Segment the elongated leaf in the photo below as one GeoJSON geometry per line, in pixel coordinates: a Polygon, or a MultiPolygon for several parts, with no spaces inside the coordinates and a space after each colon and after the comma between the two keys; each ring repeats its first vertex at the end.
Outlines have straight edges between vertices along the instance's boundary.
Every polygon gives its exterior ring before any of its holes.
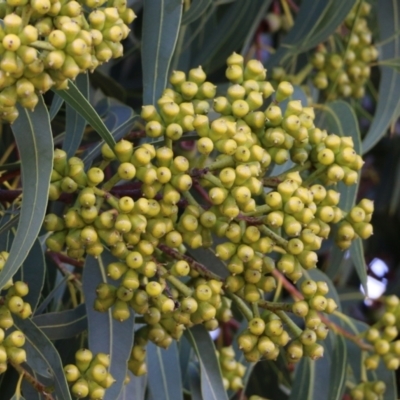
{"type": "Polygon", "coordinates": [[[189,379],[191,398],[192,396],[192,400],[203,400],[203,398],[201,392],[201,386],[200,373],[197,367],[192,363],[189,365],[188,372],[189,379]]]}
{"type": "Polygon", "coordinates": [[[329,391],[328,400],[341,400],[345,387],[346,370],[347,362],[347,351],[346,342],[342,335],[336,335],[335,343],[335,347],[333,353],[331,368],[329,387],[329,391]]]}
{"type": "MultiPolygon", "coordinates": [[[[60,399],[71,400],[69,389],[65,377],[61,360],[57,351],[53,345],[43,332],[40,330],[32,320],[28,319],[23,320],[18,318],[14,318],[14,322],[17,329],[21,330],[25,334],[26,340],[35,349],[37,354],[46,365],[48,373],[51,375],[54,380],[54,388],[56,396],[60,399]]],[[[32,360],[28,358],[27,363],[35,370],[34,365],[31,364],[32,360]]]]}
{"type": "Polygon", "coordinates": [[[176,44],[182,16],[182,1],[178,0],[144,0],[143,5],[144,9],[143,16],[142,49],[143,91],[143,105],[155,105],[162,92],[166,87],[170,64],[176,44]]]}
{"type": "Polygon", "coordinates": [[[101,256],[96,259],[92,257],[87,257],[85,264],[83,275],[83,290],[84,288],[88,325],[88,337],[90,350],[94,353],[102,352],[110,355],[110,372],[117,381],[106,391],[105,400],[113,400],[117,399],[121,392],[127,371],[127,362],[129,358],[133,343],[134,331],[134,320],[133,313],[127,321],[119,322],[112,318],[111,309],[104,313],[94,310],[93,306],[96,296],[96,288],[99,283],[103,282],[107,282],[115,285],[115,282],[108,281],[106,275],[106,265],[116,260],[108,251],[104,251],[101,256]],[[101,327],[101,334],[99,334],[99,327],[101,327]]]}
{"type": "Polygon", "coordinates": [[[13,131],[22,162],[23,197],[17,231],[11,248],[9,257],[0,275],[0,289],[13,276],[26,258],[38,235],[46,212],[48,195],[53,159],[53,142],[48,111],[41,97],[34,113],[18,105],[19,116],[12,126],[13,131]]]}
{"type": "Polygon", "coordinates": [[[322,1],[306,0],[301,3],[301,6],[296,18],[294,25],[284,39],[276,53],[271,57],[267,64],[268,67],[284,63],[292,57],[314,47],[328,38],[343,21],[355,3],[355,0],[330,0],[322,1]]]}
{"type": "Polygon", "coordinates": [[[49,112],[50,118],[52,121],[57,114],[62,106],[64,102],[64,101],[61,97],[56,94],[54,94],[49,112]]]}
{"type": "MultiPolygon", "coordinates": [[[[66,135],[63,144],[63,148],[67,153],[68,157],[74,156],[80,145],[86,125],[86,121],[70,104],[66,104],[66,135]]],[[[76,87],[86,99],[89,99],[89,82],[88,73],[83,74],[79,74],[76,80],[76,87]]]]}
{"type": "Polygon", "coordinates": [[[29,287],[29,293],[24,297],[24,301],[28,302],[31,306],[31,307],[34,312],[40,299],[45,277],[46,265],[42,247],[38,238],[34,243],[26,259],[16,275],[16,279],[28,283],[29,287]]]}
{"type": "Polygon", "coordinates": [[[212,0],[194,0],[191,5],[188,11],[183,14],[182,21],[182,25],[186,25],[191,23],[198,19],[199,18],[206,12],[208,7],[212,4],[212,0]]]}
{"type": "Polygon", "coordinates": [[[289,400],[296,400],[300,399],[305,400],[314,400],[314,394],[315,372],[315,363],[311,359],[307,357],[303,357],[297,366],[296,370],[295,377],[289,400]]]}
{"type": "Polygon", "coordinates": [[[79,90],[73,82],[69,81],[68,86],[70,87],[66,90],[57,90],[53,89],[54,92],[64,99],[67,104],[68,104],[74,109],[92,126],[111,148],[113,148],[115,144],[115,141],[110,131],[109,131],[100,117],[96,112],[93,107],[83,94],[79,90]]]}
{"type": "Polygon", "coordinates": [[[74,337],[87,329],[87,324],[86,309],[84,304],[82,304],[75,308],[75,309],[57,312],[43,314],[34,317],[33,320],[38,327],[46,334],[49,339],[55,340],[74,337]]]}
{"type": "Polygon", "coordinates": [[[130,399],[139,400],[143,400],[145,399],[147,380],[147,375],[143,375],[139,377],[134,375],[129,372],[129,376],[130,380],[128,384],[124,385],[120,394],[117,400],[132,400],[130,399]]]}
{"type": "Polygon", "coordinates": [[[356,270],[359,277],[364,290],[366,296],[368,296],[367,279],[367,271],[364,254],[363,244],[362,239],[358,238],[354,240],[350,248],[350,253],[356,270]]]}
{"type": "Polygon", "coordinates": [[[201,390],[203,399],[212,400],[227,400],[228,398],[222,382],[222,377],[220,367],[216,356],[214,344],[207,330],[201,325],[197,325],[185,331],[186,337],[191,343],[199,361],[201,378],[201,390]]]}
{"type": "Polygon", "coordinates": [[[201,48],[193,52],[194,56],[191,64],[195,66],[202,64],[209,73],[224,65],[226,59],[233,51],[238,50],[245,40],[249,31],[258,15],[262,13],[261,9],[265,9],[271,2],[270,0],[253,0],[251,1],[237,1],[225,7],[221,17],[220,16],[215,27],[212,31],[214,35],[208,35],[201,48]]]}
{"type": "Polygon", "coordinates": [[[383,400],[398,400],[398,394],[397,385],[396,372],[392,370],[388,370],[382,362],[381,362],[377,369],[371,374],[374,380],[378,380],[383,381],[386,385],[386,389],[383,395],[383,400]]]}
{"type": "MultiPolygon", "coordinates": [[[[398,95],[400,88],[400,73],[396,70],[388,66],[380,66],[381,77],[379,87],[379,99],[372,123],[363,141],[363,152],[366,153],[385,135],[390,124],[397,119],[400,114],[400,99],[398,95]]],[[[381,41],[388,41],[380,47],[380,60],[400,58],[400,36],[398,33],[400,25],[400,6],[397,0],[382,0],[377,5],[377,9],[379,32],[381,41]]]]}
{"type": "Polygon", "coordinates": [[[154,399],[173,400],[183,399],[183,391],[178,352],[178,348],[176,342],[172,342],[168,349],[163,349],[151,343],[147,346],[147,361],[149,373],[148,376],[149,388],[154,399]]]}

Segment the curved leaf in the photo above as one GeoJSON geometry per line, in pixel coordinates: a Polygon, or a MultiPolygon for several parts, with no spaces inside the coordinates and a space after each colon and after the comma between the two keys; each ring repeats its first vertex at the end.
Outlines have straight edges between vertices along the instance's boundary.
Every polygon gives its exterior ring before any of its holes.
{"type": "Polygon", "coordinates": [[[201,392],[201,386],[200,373],[197,367],[192,363],[189,366],[188,371],[190,390],[192,400],[203,400],[203,398],[201,392]]]}
{"type": "Polygon", "coordinates": [[[120,394],[117,400],[132,400],[130,399],[139,400],[143,400],[145,399],[147,380],[147,375],[143,375],[139,377],[134,375],[129,371],[129,376],[130,380],[128,384],[124,385],[120,394]]]}
{"type": "Polygon", "coordinates": [[[295,377],[289,400],[296,400],[300,399],[305,400],[314,400],[315,369],[315,363],[311,359],[307,357],[303,357],[297,366],[296,369],[295,377]]]}
{"type": "Polygon", "coordinates": [[[40,299],[45,277],[46,265],[42,247],[38,238],[36,239],[27,257],[22,266],[18,271],[16,275],[16,280],[21,280],[29,284],[29,293],[24,297],[24,301],[28,302],[31,306],[33,312],[35,311],[40,299]]]}
{"type": "Polygon", "coordinates": [[[296,17],[295,23],[280,45],[276,53],[272,55],[267,64],[268,67],[284,63],[291,57],[306,51],[316,46],[327,39],[343,21],[354,5],[356,0],[330,0],[324,1],[304,0],[296,17]]]}
{"type": "Polygon", "coordinates": [[[33,317],[33,320],[38,327],[44,332],[49,339],[54,340],[69,338],[73,337],[81,333],[87,329],[87,324],[86,309],[84,304],[82,304],[71,310],[48,313],[33,317]]]}
{"type": "Polygon", "coordinates": [[[61,97],[56,94],[54,94],[50,108],[49,112],[50,118],[50,120],[53,120],[54,118],[58,113],[64,102],[64,101],[61,97]]]}
{"type": "Polygon", "coordinates": [[[336,335],[335,344],[332,360],[330,377],[329,390],[328,400],[341,400],[342,398],[345,387],[346,370],[347,362],[347,351],[346,342],[342,335],[336,335]]]}
{"type": "Polygon", "coordinates": [[[53,141],[48,112],[41,97],[33,113],[18,105],[19,116],[12,126],[13,131],[21,159],[23,190],[23,195],[20,216],[17,231],[11,248],[9,257],[0,275],[0,287],[1,289],[15,273],[26,258],[38,235],[46,212],[49,187],[53,161],[53,141]]]}
{"type": "Polygon", "coordinates": [[[222,382],[222,377],[219,363],[216,356],[214,344],[207,330],[201,325],[197,325],[185,331],[185,334],[187,338],[191,343],[199,361],[201,378],[201,390],[203,399],[212,400],[227,400],[228,398],[222,382]]]}
{"type": "Polygon", "coordinates": [[[183,391],[177,344],[176,344],[175,340],[167,349],[163,349],[151,343],[147,347],[147,352],[148,378],[149,388],[154,399],[171,400],[176,400],[183,399],[183,391]]]}
{"type": "Polygon", "coordinates": [[[352,259],[359,278],[360,278],[361,283],[364,290],[365,295],[368,296],[367,279],[367,269],[364,254],[363,244],[362,239],[358,238],[354,240],[350,248],[350,254],[352,259]]]}
{"type": "Polygon", "coordinates": [[[143,81],[143,105],[155,105],[162,92],[166,87],[170,64],[176,44],[181,22],[183,5],[181,0],[144,0],[142,43],[142,59],[143,81]]]}
{"type": "MultiPolygon", "coordinates": [[[[14,318],[14,323],[17,329],[21,330],[25,334],[26,340],[35,350],[38,356],[45,363],[48,372],[54,380],[54,388],[56,396],[60,399],[67,400],[71,400],[69,389],[65,377],[61,360],[57,351],[53,345],[43,332],[39,329],[31,319],[27,319],[23,320],[18,318],[14,318]]],[[[31,366],[34,371],[35,368],[28,356],[27,364],[31,366]]]]}
{"type": "MultiPolygon", "coordinates": [[[[366,153],[385,135],[390,124],[396,120],[400,114],[400,100],[398,94],[400,90],[400,72],[388,66],[382,65],[380,69],[381,74],[378,98],[379,98],[372,123],[363,141],[363,152],[366,153]]],[[[400,37],[398,33],[400,26],[400,6],[397,0],[381,0],[377,6],[377,11],[380,40],[385,43],[380,47],[380,60],[388,60],[400,57],[400,37]]]]}
{"type": "Polygon", "coordinates": [[[87,257],[83,271],[83,288],[85,297],[88,325],[88,338],[90,350],[94,353],[103,352],[110,355],[110,372],[117,381],[106,391],[105,400],[114,400],[118,398],[123,386],[127,371],[127,362],[129,358],[133,343],[134,331],[134,320],[133,313],[127,321],[119,322],[112,318],[111,309],[104,313],[94,310],[93,306],[96,296],[96,288],[99,283],[103,282],[107,282],[115,285],[115,282],[107,280],[105,267],[109,263],[116,260],[108,251],[104,251],[97,259],[93,257],[87,257]],[[99,335],[99,327],[103,328],[99,335]]]}
{"type": "MultiPolygon", "coordinates": [[[[66,133],[63,144],[63,148],[67,153],[68,157],[74,156],[80,145],[86,125],[86,121],[71,105],[67,103],[66,108],[66,133]]],[[[89,82],[88,73],[83,74],[79,74],[75,81],[77,89],[79,90],[86,99],[89,99],[89,82]]]]}
{"type": "Polygon", "coordinates": [[[183,14],[182,21],[182,25],[186,25],[191,23],[193,22],[202,16],[210,5],[212,4],[212,0],[194,0],[196,1],[192,1],[191,5],[188,11],[187,11],[183,14]]]}
{"type": "Polygon", "coordinates": [[[85,119],[92,126],[111,148],[113,148],[115,144],[115,141],[111,133],[107,128],[104,123],[91,104],[72,81],[69,81],[67,90],[61,90],[51,89],[62,98],[85,119]]]}

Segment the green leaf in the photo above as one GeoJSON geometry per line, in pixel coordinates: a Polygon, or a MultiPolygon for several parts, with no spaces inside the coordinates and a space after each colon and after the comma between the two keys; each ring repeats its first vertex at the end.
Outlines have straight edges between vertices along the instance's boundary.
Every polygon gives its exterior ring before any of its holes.
{"type": "Polygon", "coordinates": [[[88,338],[90,350],[94,353],[102,352],[110,355],[110,372],[117,381],[107,390],[104,400],[113,400],[117,399],[122,390],[127,371],[127,362],[129,358],[133,343],[134,331],[134,319],[133,312],[128,320],[121,322],[114,319],[111,313],[111,309],[104,313],[94,310],[93,305],[96,298],[96,288],[100,282],[105,282],[115,285],[115,281],[109,280],[106,275],[106,265],[116,260],[108,251],[104,251],[97,259],[93,257],[87,257],[83,271],[83,290],[84,290],[88,324],[88,338]],[[99,334],[99,327],[101,327],[101,334],[99,334]]]}
{"type": "Polygon", "coordinates": [[[217,21],[215,27],[212,31],[212,35],[208,35],[206,40],[203,40],[201,48],[196,49],[191,53],[195,55],[191,63],[193,65],[203,65],[209,74],[225,64],[226,59],[233,51],[238,50],[245,40],[252,25],[259,14],[261,9],[265,9],[271,2],[270,0],[252,0],[251,2],[247,1],[236,1],[232,4],[221,7],[221,13],[218,8],[217,21]]]}
{"type": "Polygon", "coordinates": [[[22,266],[18,271],[15,277],[15,280],[20,280],[29,284],[29,293],[24,297],[24,301],[28,302],[31,306],[33,312],[35,311],[41,297],[41,294],[44,283],[46,269],[46,265],[42,247],[39,240],[37,238],[29,252],[29,253],[22,266]]]}
{"type": "Polygon", "coordinates": [[[383,400],[398,400],[397,382],[396,375],[396,371],[391,371],[387,369],[382,361],[381,361],[377,369],[370,374],[373,380],[379,380],[383,381],[386,385],[386,390],[382,397],[383,400]]]}
{"type": "Polygon", "coordinates": [[[366,296],[368,296],[367,279],[367,269],[364,254],[363,243],[361,239],[357,237],[353,242],[350,248],[350,253],[356,270],[359,277],[366,296]]]}
{"type": "MultiPolygon", "coordinates": [[[[80,145],[82,140],[83,134],[85,130],[86,126],[86,122],[85,118],[80,115],[71,105],[67,103],[66,108],[66,135],[63,144],[63,150],[65,150],[69,158],[70,157],[74,156],[80,145]]],[[[79,74],[76,80],[76,87],[82,94],[86,99],[89,99],[89,82],[88,73],[83,74],[79,74]]]]}
{"type": "Polygon", "coordinates": [[[54,94],[50,108],[49,112],[50,118],[50,120],[53,120],[58,113],[64,102],[64,101],[61,97],[56,94],[54,94]]]}
{"type": "Polygon", "coordinates": [[[86,309],[84,304],[82,304],[72,310],[68,310],[57,312],[47,313],[33,317],[33,320],[38,327],[46,334],[49,339],[54,340],[69,338],[71,338],[81,333],[87,329],[87,324],[86,309]]]}
{"type": "Polygon", "coordinates": [[[147,375],[143,375],[139,377],[134,375],[128,371],[130,380],[128,384],[124,385],[120,394],[117,400],[144,400],[145,398],[147,382],[147,375]]]}
{"type": "Polygon", "coordinates": [[[311,359],[307,357],[303,357],[297,366],[295,376],[291,393],[289,400],[296,400],[300,399],[305,400],[314,400],[314,394],[315,372],[315,363],[311,359]]]}
{"type": "Polygon", "coordinates": [[[346,342],[342,335],[335,335],[335,345],[332,358],[329,388],[329,393],[328,400],[341,400],[345,388],[347,360],[347,351],[346,342]]]}
{"type": "Polygon", "coordinates": [[[196,1],[192,1],[191,5],[188,11],[186,11],[183,15],[181,24],[184,25],[190,24],[202,16],[206,11],[208,7],[212,4],[212,0],[194,0],[196,1]]]}
{"type": "MultiPolygon", "coordinates": [[[[61,360],[57,351],[51,342],[41,330],[36,325],[31,319],[26,319],[24,320],[14,317],[14,324],[16,328],[20,330],[25,334],[26,340],[35,350],[37,355],[46,366],[48,372],[54,380],[54,388],[57,398],[65,400],[71,400],[69,389],[65,377],[61,360]]],[[[35,369],[32,359],[28,356],[27,363],[34,371],[35,369]]]]}
{"type": "Polygon", "coordinates": [[[191,343],[199,361],[201,378],[201,390],[203,399],[212,400],[227,400],[228,398],[222,382],[222,377],[219,363],[216,356],[214,344],[207,330],[201,325],[197,325],[185,331],[185,334],[187,338],[191,343]]]}
{"type": "Polygon", "coordinates": [[[83,94],[79,90],[75,84],[71,81],[69,81],[67,90],[61,90],[51,89],[62,98],[85,119],[92,126],[111,148],[113,148],[115,144],[115,141],[111,133],[106,126],[100,117],[96,112],[93,107],[83,94]]]}
{"type": "Polygon", "coordinates": [[[191,400],[203,400],[202,394],[201,391],[201,384],[200,373],[197,367],[194,363],[190,363],[188,370],[189,382],[190,386],[191,400]]]}
{"type": "Polygon", "coordinates": [[[310,49],[325,41],[336,29],[343,21],[355,3],[355,0],[330,0],[326,1],[304,0],[296,17],[295,23],[280,45],[277,51],[270,59],[267,64],[268,67],[284,63],[294,56],[310,49]]]}
{"type": "Polygon", "coordinates": [[[143,5],[144,9],[143,14],[142,50],[143,90],[143,105],[156,105],[158,99],[166,87],[170,64],[176,44],[181,22],[183,4],[181,0],[144,0],[143,5]]]}
{"type": "Polygon", "coordinates": [[[193,258],[197,261],[204,265],[214,273],[215,273],[225,279],[229,274],[225,263],[219,258],[215,255],[215,251],[210,248],[200,248],[198,249],[190,249],[186,252],[193,258]]]}
{"type": "Polygon", "coordinates": [[[0,275],[0,288],[2,288],[18,269],[26,258],[38,235],[46,212],[49,187],[53,161],[53,142],[49,114],[41,97],[34,113],[18,105],[19,116],[12,126],[13,131],[21,159],[23,194],[20,216],[17,231],[10,252],[9,257],[0,275]]]}
{"type": "Polygon", "coordinates": [[[150,342],[147,348],[148,383],[149,384],[149,388],[154,399],[176,400],[183,399],[183,387],[182,383],[177,344],[174,340],[168,349],[163,349],[150,342]]]}
{"type": "MultiPolygon", "coordinates": [[[[398,118],[400,114],[400,99],[398,95],[400,88],[400,73],[395,69],[384,65],[380,67],[379,100],[374,114],[375,116],[363,141],[363,152],[365,153],[372,149],[381,138],[385,135],[390,124],[398,118]]],[[[397,0],[381,0],[377,6],[378,27],[380,38],[383,44],[380,48],[380,60],[390,60],[400,58],[400,37],[398,32],[400,21],[400,8],[397,0]]]]}

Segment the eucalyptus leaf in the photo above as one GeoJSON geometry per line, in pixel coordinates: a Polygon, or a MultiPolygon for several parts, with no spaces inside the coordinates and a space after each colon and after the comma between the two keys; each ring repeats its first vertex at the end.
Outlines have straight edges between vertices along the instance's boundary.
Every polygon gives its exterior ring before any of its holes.
{"type": "MultiPolygon", "coordinates": [[[[64,400],[71,400],[69,389],[65,377],[61,360],[57,351],[54,346],[44,333],[41,331],[31,319],[26,319],[24,320],[14,317],[14,323],[15,327],[24,333],[26,340],[36,351],[38,357],[46,364],[48,373],[54,380],[54,390],[57,397],[64,400]]],[[[35,370],[34,365],[32,365],[32,360],[28,356],[27,363],[35,370]]]]}
{"type": "MultiPolygon", "coordinates": [[[[85,118],[80,115],[74,107],[67,103],[66,108],[66,133],[63,144],[63,150],[65,150],[69,158],[70,157],[74,156],[80,145],[82,140],[83,134],[85,130],[86,126],[86,122],[85,118]]],[[[76,80],[76,87],[85,98],[89,100],[89,80],[88,73],[83,74],[79,74],[76,80]]]]}
{"type": "Polygon", "coordinates": [[[183,400],[183,387],[182,383],[178,352],[178,347],[175,341],[167,349],[163,349],[150,342],[147,348],[148,382],[150,390],[154,399],[171,400],[183,400]]]}
{"type": "Polygon", "coordinates": [[[110,372],[116,381],[106,392],[104,400],[113,400],[117,399],[122,390],[127,372],[127,364],[133,344],[134,332],[134,317],[132,313],[129,319],[122,322],[115,320],[112,316],[111,309],[103,313],[94,310],[93,306],[96,296],[96,288],[99,283],[106,282],[111,284],[116,283],[107,279],[106,272],[106,265],[116,260],[108,251],[104,251],[97,259],[93,257],[87,257],[86,260],[83,275],[83,288],[85,295],[85,299],[88,324],[88,338],[90,350],[94,353],[102,352],[110,355],[110,372]],[[102,330],[100,335],[98,330],[100,326],[102,330]]]}
{"type": "MultiPolygon", "coordinates": [[[[363,152],[365,153],[371,150],[381,138],[385,135],[390,124],[398,118],[400,114],[400,99],[398,95],[400,88],[400,72],[390,66],[382,65],[380,67],[379,99],[374,114],[374,118],[363,141],[363,152]]],[[[383,44],[380,47],[379,61],[391,60],[400,58],[400,36],[397,32],[400,24],[400,9],[397,0],[381,0],[377,6],[377,15],[380,39],[383,44]]]]}
{"type": "Polygon", "coordinates": [[[194,0],[191,4],[189,10],[184,13],[182,19],[182,25],[186,25],[191,23],[198,19],[199,18],[206,12],[208,7],[212,4],[212,0],[194,0]]]}
{"type": "Polygon", "coordinates": [[[54,340],[69,338],[71,338],[81,333],[87,329],[87,324],[86,309],[84,304],[82,304],[71,310],[48,313],[33,317],[33,320],[38,327],[46,334],[49,339],[54,340]]]}
{"type": "Polygon", "coordinates": [[[176,44],[181,22],[183,5],[181,0],[144,0],[143,5],[144,9],[143,14],[142,49],[143,91],[143,105],[155,105],[162,92],[166,88],[170,64],[176,44]]]}
{"type": "Polygon", "coordinates": [[[64,101],[61,97],[56,94],[54,94],[50,108],[49,112],[50,118],[50,120],[53,120],[58,113],[62,106],[64,102],[64,101]]]}
{"type": "Polygon", "coordinates": [[[27,257],[39,233],[46,212],[48,195],[53,162],[53,141],[48,112],[41,96],[34,112],[30,111],[18,105],[19,116],[12,126],[12,128],[22,162],[21,167],[22,171],[23,193],[20,216],[18,226],[8,259],[0,275],[0,288],[2,288],[15,273],[27,257]]]}
{"type": "Polygon", "coordinates": [[[88,100],[85,95],[81,93],[77,86],[71,81],[69,81],[67,90],[59,90],[53,89],[53,91],[61,97],[68,104],[74,109],[92,126],[111,148],[113,148],[115,144],[115,141],[111,133],[107,128],[102,120],[88,100]]]}
{"type": "Polygon", "coordinates": [[[220,367],[216,355],[214,345],[208,331],[201,325],[195,325],[195,326],[185,331],[185,335],[192,345],[199,361],[201,378],[201,390],[203,399],[212,400],[227,400],[228,398],[222,382],[222,377],[220,367]]]}
{"type": "Polygon", "coordinates": [[[335,340],[335,344],[332,361],[331,368],[329,387],[329,393],[328,400],[341,400],[344,392],[346,380],[347,358],[347,351],[346,342],[343,336],[339,335],[336,335],[335,340]]]}

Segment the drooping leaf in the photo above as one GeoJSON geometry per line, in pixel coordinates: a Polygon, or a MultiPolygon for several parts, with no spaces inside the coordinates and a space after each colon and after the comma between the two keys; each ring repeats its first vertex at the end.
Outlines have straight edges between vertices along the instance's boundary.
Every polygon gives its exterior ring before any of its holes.
{"type": "Polygon", "coordinates": [[[154,399],[177,400],[183,399],[183,391],[177,344],[174,340],[168,349],[163,349],[151,343],[147,347],[148,382],[150,390],[154,399]]]}
{"type": "Polygon", "coordinates": [[[358,238],[353,241],[353,242],[350,248],[350,253],[356,270],[359,277],[364,290],[365,295],[368,296],[367,279],[367,270],[364,253],[363,244],[362,239],[358,238]]]}
{"type": "MultiPolygon", "coordinates": [[[[400,100],[398,94],[400,90],[400,71],[389,66],[383,65],[380,68],[379,100],[374,114],[374,118],[363,141],[363,152],[365,153],[372,149],[375,144],[385,135],[390,124],[397,119],[400,114],[400,100]]],[[[379,60],[390,60],[400,58],[400,36],[398,33],[400,21],[400,10],[399,3],[395,0],[381,0],[377,6],[377,10],[379,33],[381,42],[379,60]]]]}
{"type": "Polygon", "coordinates": [[[202,394],[201,391],[201,385],[200,372],[193,362],[189,364],[188,372],[190,391],[192,398],[192,400],[203,400],[202,394]]]}
{"type": "Polygon", "coordinates": [[[345,383],[347,362],[347,351],[346,342],[342,335],[335,335],[335,345],[332,359],[330,376],[329,387],[329,391],[328,400],[341,400],[342,398],[345,387],[345,383]]]}
{"type": "Polygon", "coordinates": [[[117,400],[129,400],[133,399],[138,400],[144,400],[145,398],[147,382],[147,375],[143,375],[139,377],[134,375],[129,371],[129,376],[130,380],[128,384],[124,385],[120,394],[117,400]]]}
{"type": "Polygon", "coordinates": [[[33,312],[35,311],[41,296],[41,294],[44,283],[46,269],[46,265],[42,247],[38,238],[34,243],[25,260],[22,266],[18,271],[15,278],[29,284],[29,293],[24,297],[24,301],[30,304],[33,312]]]}
{"type": "Polygon", "coordinates": [[[56,94],[54,94],[50,108],[49,112],[50,118],[52,121],[57,114],[62,106],[64,102],[64,101],[61,97],[56,94]]]}
{"type": "Polygon", "coordinates": [[[275,54],[272,55],[267,64],[268,67],[285,63],[292,57],[313,48],[327,39],[343,21],[355,3],[355,0],[330,0],[322,1],[306,0],[301,3],[300,9],[296,17],[294,25],[283,40],[275,54]]]}
{"type": "Polygon", "coordinates": [[[198,0],[192,2],[190,7],[189,10],[184,13],[182,19],[182,25],[187,25],[193,22],[199,18],[206,12],[208,7],[212,4],[212,0],[198,0]]]}
{"type": "MultiPolygon", "coordinates": [[[[65,150],[69,158],[70,157],[74,156],[79,147],[81,143],[84,131],[86,126],[86,122],[85,118],[80,115],[74,107],[67,103],[66,108],[66,133],[63,144],[63,150],[65,150]]],[[[79,74],[75,82],[77,88],[86,99],[89,99],[89,82],[88,73],[83,74],[79,74]]]]}
{"type": "Polygon", "coordinates": [[[61,97],[68,104],[80,114],[98,133],[111,148],[113,148],[115,144],[115,141],[111,133],[107,128],[102,120],[88,100],[79,90],[75,84],[70,80],[68,84],[69,88],[66,90],[57,90],[53,89],[53,91],[61,97]]]}
{"type": "Polygon", "coordinates": [[[297,366],[296,369],[294,381],[289,400],[295,400],[299,399],[310,400],[314,400],[314,394],[315,372],[315,363],[311,359],[307,357],[303,357],[297,366]]]}
{"type": "Polygon", "coordinates": [[[143,94],[143,105],[155,105],[162,92],[166,87],[170,64],[176,44],[182,17],[182,1],[178,0],[144,0],[142,43],[143,94]]]}
{"type": "Polygon", "coordinates": [[[84,304],[82,304],[71,310],[48,313],[33,317],[33,320],[38,327],[46,334],[49,339],[55,340],[74,337],[87,329],[87,324],[86,309],[84,304]]]}
{"type": "Polygon", "coordinates": [[[191,343],[199,361],[201,378],[201,390],[203,399],[212,400],[227,400],[228,398],[222,382],[222,377],[220,367],[216,356],[214,344],[207,330],[201,325],[195,325],[195,326],[185,331],[185,335],[191,343]]]}
{"type": "Polygon", "coordinates": [[[92,257],[87,257],[85,264],[83,275],[83,289],[85,294],[85,298],[88,326],[88,338],[90,350],[94,353],[102,352],[110,355],[110,372],[117,381],[106,391],[105,400],[116,400],[121,393],[127,371],[127,362],[129,358],[133,343],[134,333],[134,319],[133,312],[128,320],[121,322],[114,319],[111,313],[111,309],[103,313],[94,310],[93,306],[96,296],[96,288],[100,282],[106,282],[115,285],[115,282],[109,281],[106,275],[106,265],[116,260],[108,251],[105,251],[96,259],[92,257]],[[99,326],[102,330],[99,335],[99,326]]]}
{"type": "MultiPolygon", "coordinates": [[[[25,335],[26,341],[35,349],[37,356],[46,366],[48,374],[54,379],[54,390],[57,397],[64,400],[71,400],[69,389],[65,377],[61,360],[57,351],[51,342],[47,337],[36,325],[31,319],[26,319],[24,320],[14,317],[14,321],[16,328],[22,331],[25,335]]],[[[35,371],[34,361],[36,359],[28,357],[27,364],[35,371]]]]}
{"type": "Polygon", "coordinates": [[[18,105],[19,116],[12,126],[13,131],[22,162],[21,167],[22,171],[23,193],[20,216],[17,231],[11,248],[9,257],[0,275],[0,289],[13,276],[26,258],[38,235],[46,212],[49,187],[53,161],[53,142],[49,114],[41,97],[34,113],[18,105]]]}

